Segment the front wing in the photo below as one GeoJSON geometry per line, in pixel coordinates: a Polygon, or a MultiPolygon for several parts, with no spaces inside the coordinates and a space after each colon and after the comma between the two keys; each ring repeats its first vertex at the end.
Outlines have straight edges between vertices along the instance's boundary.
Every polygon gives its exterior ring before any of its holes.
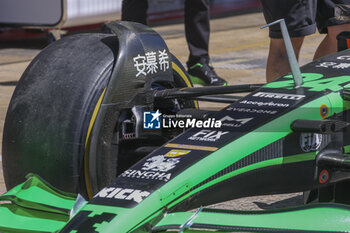
{"type": "MultiPolygon", "coordinates": [[[[257,211],[240,211],[209,209],[204,209],[200,208],[197,212],[179,212],[166,214],[157,225],[153,227],[152,232],[164,232],[168,231],[185,232],[226,232],[231,232],[235,231],[244,232],[332,232],[350,232],[350,206],[337,204],[322,203],[284,209],[257,211]]],[[[38,176],[31,174],[27,176],[27,181],[17,186],[6,193],[0,196],[0,232],[56,232],[63,228],[70,218],[70,212],[76,202],[76,195],[63,192],[52,187],[38,176]]]]}

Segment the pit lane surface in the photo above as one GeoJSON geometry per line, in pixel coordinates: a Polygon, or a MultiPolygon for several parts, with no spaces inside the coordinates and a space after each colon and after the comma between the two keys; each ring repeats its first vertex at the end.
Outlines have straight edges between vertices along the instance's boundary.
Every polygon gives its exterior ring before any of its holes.
{"type": "MultiPolygon", "coordinates": [[[[265,69],[269,42],[267,29],[262,30],[258,28],[265,22],[261,12],[241,15],[211,20],[210,55],[212,64],[219,75],[227,80],[230,84],[261,83],[265,82],[265,69]]],[[[2,132],[7,109],[11,96],[16,84],[24,70],[30,62],[45,44],[45,40],[31,40],[33,41],[4,42],[0,42],[0,131],[2,132]]],[[[284,207],[294,205],[298,205],[302,203],[302,196],[299,192],[294,194],[274,195],[244,198],[233,201],[218,204],[213,206],[217,208],[242,209],[248,210],[257,209],[267,209],[284,207]]],[[[184,35],[183,23],[171,25],[155,27],[154,29],[160,33],[166,41],[170,50],[181,62],[185,63],[188,56],[188,50],[184,35]]],[[[316,34],[306,38],[300,56],[300,64],[304,64],[312,60],[313,54],[323,37],[322,35],[316,34]]],[[[218,109],[226,105],[207,103],[200,103],[200,107],[208,109],[218,109]]],[[[0,159],[0,194],[6,191],[3,178],[1,156],[0,159]]],[[[0,139],[2,142],[2,134],[1,132],[0,139]]]]}

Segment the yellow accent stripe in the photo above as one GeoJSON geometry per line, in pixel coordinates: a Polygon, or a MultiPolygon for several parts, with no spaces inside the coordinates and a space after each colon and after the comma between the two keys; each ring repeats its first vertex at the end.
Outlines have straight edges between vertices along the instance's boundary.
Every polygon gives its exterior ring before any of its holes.
{"type": "Polygon", "coordinates": [[[192,86],[190,81],[182,70],[176,63],[172,62],[172,67],[178,74],[179,72],[179,74],[185,82],[188,87],[191,87],[192,86]]]}
{"type": "Polygon", "coordinates": [[[164,146],[165,147],[171,148],[186,149],[196,150],[209,151],[215,151],[219,149],[216,147],[201,146],[195,145],[179,144],[169,143],[164,146]]]}
{"type": "Polygon", "coordinates": [[[89,125],[86,139],[85,146],[84,164],[85,180],[88,196],[90,199],[94,196],[93,195],[90,182],[89,171],[89,156],[88,152],[89,150],[91,133],[98,113],[104,96],[106,91],[106,87],[103,92],[99,98],[92,115],[89,125]]]}
{"type": "MultiPolygon", "coordinates": [[[[188,87],[192,87],[192,85],[188,77],[176,63],[172,62],[172,67],[181,77],[185,82],[188,87]]],[[[197,109],[199,108],[198,103],[198,101],[194,101],[195,107],[197,109]]]]}

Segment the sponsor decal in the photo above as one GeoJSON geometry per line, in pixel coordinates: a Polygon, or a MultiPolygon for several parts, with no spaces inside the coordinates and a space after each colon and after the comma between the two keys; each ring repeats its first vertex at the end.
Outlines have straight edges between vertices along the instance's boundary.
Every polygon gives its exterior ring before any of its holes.
{"type": "Polygon", "coordinates": [[[229,116],[226,116],[220,119],[221,123],[222,121],[222,126],[236,127],[240,127],[253,119],[254,118],[249,118],[235,119],[229,116]]]}
{"type": "Polygon", "coordinates": [[[125,200],[132,201],[138,203],[140,203],[145,198],[150,195],[150,192],[139,190],[125,188],[107,187],[98,192],[94,197],[94,198],[98,197],[103,198],[108,198],[112,199],[112,198],[121,200],[125,200]]]}
{"type": "Polygon", "coordinates": [[[96,213],[96,212],[80,210],[80,208],[77,208],[79,211],[77,219],[80,219],[79,224],[75,224],[74,221],[68,226],[69,232],[76,232],[89,231],[86,229],[95,229],[97,224],[101,224],[101,223],[105,224],[111,222],[114,217],[118,215],[116,214],[115,214],[103,212],[96,213]]]}
{"type": "Polygon", "coordinates": [[[222,136],[230,132],[226,131],[222,131],[210,130],[201,130],[192,136],[188,138],[189,140],[200,141],[211,142],[215,142],[221,139],[222,136]]]}
{"type": "Polygon", "coordinates": [[[319,148],[322,142],[322,136],[321,134],[309,133],[302,133],[300,136],[300,146],[302,150],[302,151],[306,152],[315,151],[319,148]]]}
{"type": "Polygon", "coordinates": [[[147,111],[143,113],[143,128],[146,129],[160,129],[161,127],[161,114],[158,109],[156,112],[152,111],[147,111]]]}
{"type": "Polygon", "coordinates": [[[175,165],[180,162],[180,158],[166,158],[162,155],[158,155],[147,159],[146,161],[147,162],[143,164],[142,170],[151,171],[167,172],[168,171],[176,167],[175,166],[175,165]]]}
{"type": "Polygon", "coordinates": [[[337,69],[345,69],[350,68],[350,63],[344,63],[328,62],[322,62],[315,66],[318,67],[328,68],[337,69]]]}
{"type": "MultiPolygon", "coordinates": [[[[350,76],[346,75],[334,77],[324,78],[324,74],[314,73],[302,73],[304,83],[302,87],[306,88],[310,91],[320,91],[327,90],[336,91],[341,90],[346,88],[350,88],[350,76]]],[[[275,81],[267,84],[263,87],[270,88],[277,88],[294,89],[294,85],[293,76],[291,75],[287,75],[280,81],[275,81]]]]}
{"type": "Polygon", "coordinates": [[[168,152],[168,153],[163,156],[165,157],[178,157],[186,155],[192,151],[190,150],[176,150],[174,149],[168,152]]]}
{"type": "Polygon", "coordinates": [[[261,107],[263,106],[264,108],[264,106],[273,107],[288,107],[291,105],[284,103],[277,103],[272,101],[268,102],[252,101],[246,100],[244,100],[239,102],[240,104],[253,105],[261,107]]]}
{"type": "Polygon", "coordinates": [[[350,61],[350,56],[348,55],[345,55],[337,57],[338,60],[345,60],[350,61]]]}
{"type": "Polygon", "coordinates": [[[128,169],[130,170],[127,170],[121,174],[122,177],[135,178],[144,179],[161,180],[166,181],[166,182],[170,180],[171,176],[171,173],[158,172],[152,171],[147,171],[128,169]]]}
{"type": "MultiPolygon", "coordinates": [[[[253,95],[255,97],[259,97],[275,99],[279,99],[294,100],[299,100],[304,98],[306,96],[304,95],[290,94],[278,93],[262,92],[258,92],[253,95]]],[[[290,105],[286,106],[287,107],[290,105]]]]}
{"type": "MultiPolygon", "coordinates": [[[[170,180],[172,173],[166,173],[176,167],[176,164],[180,162],[180,158],[166,158],[166,157],[162,155],[158,155],[147,159],[146,161],[139,170],[135,169],[129,169],[122,173],[121,175],[122,177],[135,178],[146,179],[157,180],[161,180],[166,182],[170,180]]],[[[185,152],[185,151],[182,152],[178,151],[177,154],[181,154],[184,155],[190,152],[190,151],[185,152]]]]}
{"type": "Polygon", "coordinates": [[[165,147],[171,148],[188,149],[192,150],[209,151],[215,151],[219,149],[216,147],[203,146],[195,145],[181,144],[169,143],[164,146],[165,147]]]}
{"type": "Polygon", "coordinates": [[[158,70],[163,71],[167,71],[170,67],[169,55],[165,49],[162,51],[158,50],[158,52],[154,51],[151,51],[146,53],[142,55],[139,54],[133,58],[134,66],[136,68],[137,72],[136,77],[138,77],[142,75],[145,76],[150,73],[154,74],[158,72],[158,70]]]}
{"type": "Polygon", "coordinates": [[[264,114],[266,114],[273,115],[277,113],[279,111],[275,110],[259,109],[249,108],[233,107],[229,107],[225,110],[239,112],[249,113],[264,114]]]}

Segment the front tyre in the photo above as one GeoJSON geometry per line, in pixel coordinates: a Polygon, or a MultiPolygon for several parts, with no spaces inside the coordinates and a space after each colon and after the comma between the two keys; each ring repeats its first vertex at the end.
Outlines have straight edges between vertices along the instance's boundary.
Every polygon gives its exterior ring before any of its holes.
{"type": "Polygon", "coordinates": [[[38,174],[52,184],[63,190],[71,192],[84,192],[84,187],[81,176],[83,157],[85,151],[87,134],[90,123],[99,100],[108,82],[113,67],[114,55],[118,47],[116,36],[101,34],[82,34],[64,38],[52,44],[43,50],[31,63],[22,76],[13,94],[8,110],[4,126],[3,145],[3,168],[7,190],[24,181],[25,175],[30,172],[38,174]]]}
{"type": "MultiPolygon", "coordinates": [[[[108,112],[105,117],[100,143],[96,145],[96,151],[100,151],[94,162],[98,165],[97,173],[92,177],[98,181],[96,187],[91,187],[88,165],[91,133],[104,96],[118,51],[118,41],[116,36],[107,34],[81,34],[63,38],[44,49],[31,63],[22,76],[13,94],[8,110],[4,126],[3,145],[3,168],[6,186],[9,189],[24,181],[27,173],[36,173],[56,187],[68,192],[79,193],[91,197],[93,193],[113,181],[115,177],[154,148],[165,142],[161,140],[154,141],[151,137],[138,142],[140,147],[134,147],[136,141],[130,140],[120,141],[120,134],[121,124],[127,121],[132,116],[128,110],[123,111],[117,110],[108,112]]],[[[176,87],[189,87],[191,83],[180,63],[174,57],[173,62],[174,82],[160,84],[167,88],[176,87]]],[[[196,107],[196,102],[179,100],[181,108],[191,108],[196,107]]],[[[140,86],[129,92],[137,92],[144,87],[140,86]]]]}

